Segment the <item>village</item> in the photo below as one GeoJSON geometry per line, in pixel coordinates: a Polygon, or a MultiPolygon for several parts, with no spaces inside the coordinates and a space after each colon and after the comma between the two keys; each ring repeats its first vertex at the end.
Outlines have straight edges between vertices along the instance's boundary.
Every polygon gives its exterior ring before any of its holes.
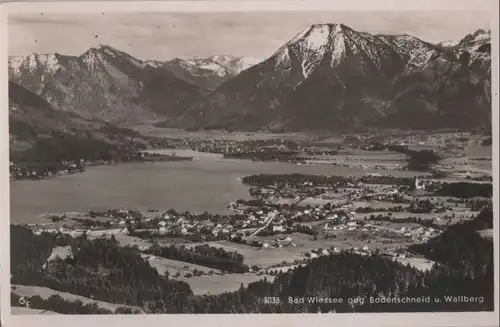
{"type": "MultiPolygon", "coordinates": [[[[76,237],[83,235],[91,239],[113,236],[122,246],[130,245],[138,248],[153,266],[159,265],[163,271],[171,270],[171,277],[189,279],[194,276],[213,275],[225,275],[224,270],[194,268],[179,261],[172,270],[172,263],[151,253],[151,249],[156,246],[170,246],[190,249],[202,244],[242,253],[249,268],[246,274],[271,276],[306,263],[310,260],[319,256],[349,251],[364,255],[382,255],[426,269],[432,268],[432,262],[423,258],[418,258],[404,249],[411,244],[422,243],[440,234],[448,225],[475,217],[484,206],[491,206],[491,199],[459,199],[433,195],[440,185],[433,180],[366,176],[355,178],[323,178],[298,175],[287,176],[249,176],[241,179],[243,183],[253,184],[249,191],[253,196],[253,200],[237,200],[228,204],[228,215],[150,210],[143,212],[126,209],[117,209],[100,212],[51,214],[45,216],[49,223],[31,226],[36,234],[51,233],[76,237]],[[272,181],[278,177],[280,182],[272,181]]],[[[57,255],[68,254],[67,249],[57,255]]]]}

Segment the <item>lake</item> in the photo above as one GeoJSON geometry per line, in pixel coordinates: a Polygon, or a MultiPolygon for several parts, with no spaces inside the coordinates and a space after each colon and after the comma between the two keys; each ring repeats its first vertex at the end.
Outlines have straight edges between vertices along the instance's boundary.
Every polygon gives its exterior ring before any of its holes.
{"type": "MultiPolygon", "coordinates": [[[[11,223],[37,223],[46,222],[39,215],[50,212],[86,212],[90,210],[105,210],[115,208],[126,208],[142,210],[154,209],[165,210],[172,208],[179,211],[226,213],[226,205],[237,199],[249,198],[248,188],[240,183],[238,178],[248,175],[261,173],[278,174],[296,173],[353,176],[375,172],[356,168],[335,167],[323,165],[300,165],[266,162],[253,162],[248,160],[224,159],[219,155],[202,153],[186,150],[175,150],[176,154],[194,156],[193,161],[142,163],[136,163],[90,167],[84,173],[58,176],[50,179],[35,181],[24,180],[11,182],[10,186],[11,198],[11,223]]],[[[385,171],[385,174],[400,176],[415,176],[421,173],[401,171],[385,171]]],[[[384,170],[376,172],[384,175],[384,170]]]]}

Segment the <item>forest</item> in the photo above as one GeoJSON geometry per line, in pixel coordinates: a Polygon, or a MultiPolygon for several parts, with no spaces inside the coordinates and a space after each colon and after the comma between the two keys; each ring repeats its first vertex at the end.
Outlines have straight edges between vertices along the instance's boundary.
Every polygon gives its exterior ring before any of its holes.
{"type": "Polygon", "coordinates": [[[407,156],[407,162],[406,169],[413,171],[430,171],[432,166],[437,163],[441,158],[434,151],[430,150],[421,150],[419,151],[410,149],[406,147],[397,145],[391,145],[387,146],[388,150],[401,153],[407,156]]]}
{"type": "Polygon", "coordinates": [[[249,271],[249,267],[243,263],[244,257],[240,254],[236,252],[228,252],[221,248],[211,247],[207,245],[199,245],[191,249],[181,246],[169,245],[171,246],[165,247],[154,246],[144,252],[146,253],[169,259],[192,263],[195,264],[224,271],[236,273],[243,273],[249,271]]]}
{"type": "Polygon", "coordinates": [[[338,176],[307,175],[296,173],[291,174],[263,174],[246,176],[242,178],[242,183],[253,186],[264,187],[272,185],[294,185],[298,186],[307,183],[311,183],[315,186],[323,186],[327,187],[340,186],[346,186],[348,182],[361,182],[367,184],[376,184],[393,185],[410,187],[414,185],[414,178],[370,175],[355,177],[357,178],[338,176]]]}
{"type": "Polygon", "coordinates": [[[296,173],[298,174],[279,175],[269,174],[265,174],[246,176],[242,178],[242,183],[244,184],[263,187],[268,186],[274,184],[278,185],[295,184],[312,183],[317,186],[335,186],[341,183],[346,183],[346,178],[338,176],[305,175],[296,173]]]}
{"type": "Polygon", "coordinates": [[[90,137],[81,137],[64,134],[55,134],[50,138],[39,138],[31,148],[22,152],[17,152],[12,154],[13,158],[11,160],[15,162],[26,163],[40,162],[41,163],[80,160],[80,159],[89,160],[111,160],[119,153],[118,148],[106,142],[90,137]]]}
{"type": "Polygon", "coordinates": [[[182,312],[182,307],[188,297],[193,295],[189,285],[182,281],[169,280],[166,276],[162,276],[143,259],[136,248],[128,247],[120,247],[114,238],[108,239],[101,238],[90,241],[83,236],[76,238],[67,236],[63,239],[57,239],[48,235],[34,235],[27,227],[19,226],[11,226],[11,284],[44,286],[57,290],[109,302],[142,307],[154,306],[161,301],[170,312],[182,312]],[[53,247],[59,245],[71,245],[72,255],[66,259],[58,258],[44,265],[51,253],[53,247]]]}
{"type": "Polygon", "coordinates": [[[438,191],[433,195],[438,196],[453,197],[463,199],[478,197],[492,198],[493,194],[493,185],[490,183],[475,183],[459,182],[457,183],[444,183],[438,191]]]}
{"type": "Polygon", "coordinates": [[[423,244],[416,244],[409,247],[410,251],[420,254],[439,263],[444,264],[450,268],[462,273],[465,277],[484,276],[493,279],[493,250],[492,241],[482,238],[476,231],[493,228],[493,211],[488,209],[483,211],[473,220],[451,225],[439,236],[430,240],[423,244]]]}

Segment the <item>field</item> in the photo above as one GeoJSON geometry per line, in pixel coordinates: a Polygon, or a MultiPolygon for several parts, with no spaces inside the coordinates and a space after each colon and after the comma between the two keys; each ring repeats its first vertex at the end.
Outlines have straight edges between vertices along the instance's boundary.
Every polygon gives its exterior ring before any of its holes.
{"type": "Polygon", "coordinates": [[[376,210],[379,209],[387,209],[395,207],[403,207],[401,208],[409,207],[409,204],[401,203],[395,203],[386,201],[382,201],[373,200],[369,201],[353,201],[352,204],[353,208],[363,208],[368,207],[376,210]]]}
{"type": "Polygon", "coordinates": [[[267,248],[259,248],[241,244],[234,243],[226,241],[222,241],[218,242],[212,242],[204,243],[209,245],[209,246],[222,248],[227,251],[236,251],[244,256],[244,263],[249,266],[256,265],[263,268],[280,263],[285,260],[290,261],[300,258],[304,258],[304,254],[299,251],[293,251],[292,248],[283,249],[267,248]]]}
{"type": "Polygon", "coordinates": [[[328,155],[314,156],[314,159],[307,162],[317,164],[325,164],[345,166],[358,167],[364,169],[398,170],[405,165],[406,156],[400,153],[380,151],[371,151],[355,149],[341,150],[337,155],[328,155]]]}
{"type": "Polygon", "coordinates": [[[154,259],[147,260],[151,266],[157,269],[158,273],[163,275],[167,270],[170,276],[172,276],[179,273],[182,278],[186,273],[192,272],[195,269],[208,273],[210,270],[214,273],[219,273],[220,270],[180,261],[174,260],[158,257],[154,257],[154,259]]]}
{"type": "Polygon", "coordinates": [[[276,134],[261,132],[232,132],[230,133],[219,130],[213,130],[187,131],[181,129],[156,127],[153,124],[145,123],[143,124],[136,124],[129,127],[144,135],[149,136],[172,138],[206,139],[210,139],[233,140],[237,141],[252,140],[275,139],[308,140],[312,135],[304,132],[276,134]]]}
{"type": "Polygon", "coordinates": [[[49,259],[50,261],[50,258],[61,257],[59,258],[64,259],[67,257],[71,255],[71,247],[69,246],[56,246],[52,251],[51,255],[49,259]]]}
{"type": "Polygon", "coordinates": [[[487,230],[482,230],[478,232],[481,236],[487,239],[493,239],[494,235],[494,230],[492,229],[485,229],[487,230]]]}
{"type": "Polygon", "coordinates": [[[238,290],[242,284],[246,286],[250,283],[258,281],[265,278],[270,281],[275,277],[271,276],[258,275],[250,273],[244,274],[228,274],[221,276],[217,275],[207,276],[199,276],[188,278],[180,278],[189,284],[194,294],[198,295],[210,293],[210,294],[214,294],[238,290]]]}
{"type": "MultiPolygon", "coordinates": [[[[256,265],[260,268],[266,268],[280,264],[284,261],[289,265],[293,264],[297,259],[301,261],[307,258],[305,254],[318,249],[329,249],[333,247],[340,249],[349,249],[355,247],[362,248],[365,244],[371,249],[381,249],[394,248],[414,243],[401,240],[389,240],[382,237],[376,240],[372,238],[368,240],[363,240],[360,238],[363,233],[359,231],[351,232],[329,232],[329,238],[320,237],[315,241],[312,236],[296,233],[289,235],[296,247],[289,246],[280,248],[268,247],[270,248],[259,248],[225,241],[205,243],[211,246],[223,248],[227,251],[236,251],[244,256],[244,263],[250,266],[256,265]]],[[[270,243],[277,239],[275,237],[257,237],[254,239],[270,243]]]]}
{"type": "MultiPolygon", "coordinates": [[[[122,234],[118,233],[119,234],[114,234],[115,238],[121,246],[125,247],[126,246],[136,246],[141,247],[139,246],[144,246],[148,247],[152,245],[152,243],[146,240],[141,239],[137,237],[122,234]]],[[[98,238],[101,236],[90,236],[87,238],[92,239],[98,238]]]]}
{"type": "Polygon", "coordinates": [[[49,288],[36,286],[15,285],[11,285],[12,292],[22,297],[31,297],[37,295],[44,299],[48,299],[51,295],[57,295],[61,296],[64,300],[75,302],[73,301],[79,300],[84,303],[82,304],[95,303],[101,308],[110,310],[114,312],[118,307],[122,307],[123,305],[100,301],[93,300],[86,297],[81,296],[70,293],[57,291],[49,288]]]}
{"type": "Polygon", "coordinates": [[[38,315],[43,314],[47,315],[54,314],[58,314],[58,313],[51,311],[35,309],[31,309],[29,308],[12,306],[11,309],[11,314],[16,315],[38,315]]]}
{"type": "MultiPolygon", "coordinates": [[[[453,223],[461,219],[469,219],[477,215],[480,212],[474,211],[467,211],[457,211],[440,213],[432,214],[421,214],[405,212],[392,212],[392,218],[397,219],[403,219],[411,217],[426,219],[433,219],[436,217],[440,219],[445,223],[448,221],[443,218],[446,216],[450,216],[454,213],[456,218],[452,219],[453,223]]],[[[362,213],[357,213],[353,216],[359,220],[363,220],[371,215],[376,216],[380,215],[385,216],[389,213],[381,211],[380,212],[362,213]]]]}
{"type": "Polygon", "coordinates": [[[419,270],[424,271],[432,269],[434,262],[424,258],[419,258],[416,257],[412,258],[401,258],[395,259],[399,262],[404,265],[411,264],[409,265],[419,270]]]}

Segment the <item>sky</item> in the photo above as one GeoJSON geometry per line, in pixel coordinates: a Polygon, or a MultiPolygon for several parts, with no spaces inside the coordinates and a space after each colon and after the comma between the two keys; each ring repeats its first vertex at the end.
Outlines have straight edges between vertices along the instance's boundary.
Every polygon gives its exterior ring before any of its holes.
{"type": "Polygon", "coordinates": [[[68,55],[80,55],[88,49],[99,44],[107,44],[143,60],[170,60],[177,57],[186,58],[219,55],[245,56],[263,60],[270,56],[281,46],[300,32],[313,24],[324,23],[342,23],[362,32],[393,34],[409,34],[430,42],[459,39],[480,28],[489,29],[489,12],[455,11],[441,12],[431,11],[426,12],[382,11],[373,12],[363,11],[324,11],[320,12],[222,12],[200,13],[108,13],[64,14],[60,13],[42,14],[18,14],[10,16],[8,22],[8,39],[9,55],[27,55],[31,53],[58,53],[68,55]]]}

